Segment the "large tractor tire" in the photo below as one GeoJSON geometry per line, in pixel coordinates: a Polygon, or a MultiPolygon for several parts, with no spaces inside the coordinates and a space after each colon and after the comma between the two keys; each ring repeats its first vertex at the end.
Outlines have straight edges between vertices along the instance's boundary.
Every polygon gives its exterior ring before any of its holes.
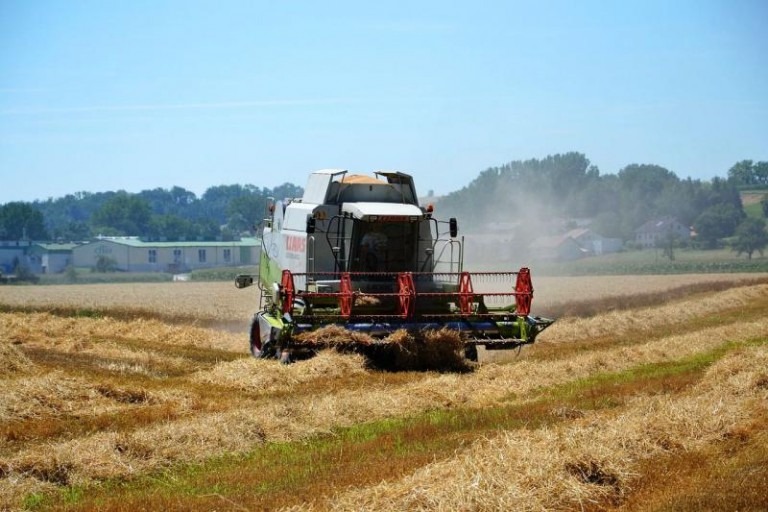
{"type": "Polygon", "coordinates": [[[250,350],[253,357],[263,359],[275,356],[276,351],[271,342],[269,341],[262,343],[261,336],[261,331],[258,316],[254,316],[251,324],[250,333],[250,350]]]}
{"type": "Polygon", "coordinates": [[[466,345],[464,349],[464,355],[467,360],[474,362],[478,362],[478,351],[477,346],[473,345],[466,345]]]}

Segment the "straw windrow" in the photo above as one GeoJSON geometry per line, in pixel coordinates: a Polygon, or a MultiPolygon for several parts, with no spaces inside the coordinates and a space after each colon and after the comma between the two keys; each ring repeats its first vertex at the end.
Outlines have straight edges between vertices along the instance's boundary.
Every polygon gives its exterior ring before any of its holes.
{"type": "Polygon", "coordinates": [[[567,342],[594,339],[606,336],[621,336],[629,332],[638,332],[655,333],[662,332],[665,327],[683,323],[690,319],[715,314],[727,309],[749,306],[754,301],[768,296],[768,284],[762,284],[721,291],[695,300],[685,300],[653,307],[641,308],[625,311],[616,311],[589,318],[572,318],[560,319],[541,334],[537,339],[541,342],[567,342]]]}
{"type": "MultiPolygon", "coordinates": [[[[557,428],[506,432],[478,442],[447,460],[428,465],[399,480],[338,494],[320,505],[321,510],[548,510],[574,509],[608,500],[614,503],[630,490],[638,461],[667,453],[694,450],[703,445],[717,441],[737,429],[750,415],[754,408],[765,408],[768,392],[765,369],[768,365],[768,347],[758,347],[731,355],[711,369],[701,383],[681,396],[653,396],[634,399],[618,416],[612,413],[590,413],[583,419],[557,428]]],[[[292,510],[309,510],[313,507],[299,506],[292,510]]]]}
{"type": "MultiPolygon", "coordinates": [[[[294,385],[286,380],[285,387],[296,392],[291,398],[263,399],[249,408],[242,402],[233,411],[213,414],[202,414],[139,430],[132,435],[142,446],[157,447],[151,451],[131,450],[115,453],[116,445],[102,434],[44,447],[31,447],[6,462],[12,467],[34,467],[33,462],[42,464],[53,452],[59,464],[67,468],[72,478],[81,481],[108,476],[123,476],[165,465],[174,460],[201,460],[223,451],[249,451],[262,440],[295,440],[366,421],[403,416],[437,408],[484,407],[500,404],[513,393],[520,396],[539,387],[555,385],[599,372],[618,371],[638,364],[674,360],[734,341],[768,335],[768,319],[744,325],[738,336],[731,336],[729,327],[708,329],[687,335],[652,341],[642,346],[609,350],[558,361],[525,362],[514,365],[488,365],[471,374],[426,374],[422,379],[399,386],[331,390],[306,396],[301,393],[301,384],[294,385]],[[209,432],[210,427],[226,433],[227,438],[209,432]]],[[[281,368],[297,374],[314,372],[308,361],[281,368]]],[[[295,382],[306,383],[308,378],[300,378],[295,382]]],[[[258,363],[253,370],[267,366],[258,363]]],[[[271,385],[280,386],[278,379],[271,385]]],[[[332,363],[340,359],[329,358],[332,363]]]]}
{"type": "Polygon", "coordinates": [[[330,325],[294,336],[297,345],[319,348],[333,348],[341,352],[356,352],[364,355],[372,367],[383,369],[405,371],[413,370],[466,371],[469,367],[463,356],[464,343],[460,333],[446,329],[411,332],[404,329],[397,330],[382,339],[376,339],[365,333],[350,330],[334,325],[330,325]]]}

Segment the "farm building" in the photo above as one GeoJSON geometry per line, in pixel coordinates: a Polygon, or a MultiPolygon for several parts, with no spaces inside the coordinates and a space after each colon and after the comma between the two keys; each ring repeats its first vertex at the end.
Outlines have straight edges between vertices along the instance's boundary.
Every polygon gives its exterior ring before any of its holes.
{"type": "Polygon", "coordinates": [[[38,274],[55,273],[63,272],[68,265],[72,264],[72,251],[79,244],[69,243],[35,243],[27,249],[26,261],[31,271],[38,274]]]}
{"type": "Polygon", "coordinates": [[[589,251],[581,246],[571,237],[566,234],[561,235],[539,237],[530,244],[528,248],[531,257],[542,260],[568,261],[578,259],[588,255],[589,251]]]}
{"type": "Polygon", "coordinates": [[[133,272],[185,272],[197,269],[230,266],[250,265],[257,263],[260,246],[260,241],[255,238],[244,238],[234,241],[201,241],[179,242],[144,241],[136,237],[103,237],[92,242],[78,246],[73,251],[73,262],[75,267],[95,267],[100,259],[109,261],[110,265],[119,270],[133,272]]]}
{"type": "Polygon", "coordinates": [[[619,238],[606,238],[596,233],[589,229],[583,228],[578,228],[567,232],[564,236],[572,238],[584,249],[591,254],[598,255],[613,253],[620,251],[623,245],[623,241],[619,238]]]}
{"type": "Polygon", "coordinates": [[[529,247],[532,256],[542,259],[568,261],[591,255],[599,255],[617,252],[622,248],[622,240],[615,238],[606,238],[586,228],[577,228],[561,235],[541,237],[533,241],[529,247]]]}
{"type": "Polygon", "coordinates": [[[690,238],[691,230],[672,217],[664,217],[658,219],[650,220],[635,230],[635,241],[643,247],[648,248],[656,247],[659,241],[663,240],[671,234],[681,240],[686,240],[690,238]]]}
{"type": "Polygon", "coordinates": [[[13,273],[15,265],[18,263],[25,263],[26,254],[31,244],[29,241],[0,241],[0,273],[9,274],[13,273]]]}

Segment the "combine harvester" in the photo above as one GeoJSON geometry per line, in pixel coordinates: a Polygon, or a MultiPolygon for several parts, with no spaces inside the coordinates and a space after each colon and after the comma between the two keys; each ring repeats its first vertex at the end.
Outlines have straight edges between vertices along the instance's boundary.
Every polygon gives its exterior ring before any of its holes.
{"type": "Polygon", "coordinates": [[[238,275],[234,284],[241,289],[257,282],[261,292],[260,311],[255,314],[250,331],[250,350],[255,357],[277,357],[286,362],[300,352],[310,352],[337,343],[315,333],[348,333],[354,350],[366,352],[383,348],[397,331],[405,330],[418,338],[420,333],[445,329],[460,335],[466,358],[477,361],[477,345],[491,350],[516,348],[531,343],[553,320],[530,315],[533,291],[529,269],[523,268],[516,272],[466,272],[463,268],[463,239],[459,239],[456,219],[438,221],[433,215],[433,206],[420,207],[412,177],[398,172],[375,172],[374,176],[352,175],[342,170],[324,170],[311,173],[303,198],[268,203],[269,216],[264,223],[259,275],[238,275]],[[502,291],[475,291],[479,283],[502,291]]]}

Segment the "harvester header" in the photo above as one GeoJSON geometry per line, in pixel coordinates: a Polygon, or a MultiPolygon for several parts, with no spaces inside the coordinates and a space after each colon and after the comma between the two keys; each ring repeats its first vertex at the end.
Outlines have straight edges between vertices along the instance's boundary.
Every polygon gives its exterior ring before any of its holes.
{"type": "Polygon", "coordinates": [[[468,272],[463,269],[463,240],[458,238],[457,220],[440,221],[433,217],[433,209],[420,206],[411,176],[398,172],[375,172],[374,176],[352,175],[342,170],[324,170],[311,173],[303,198],[270,203],[263,230],[259,275],[238,275],[234,284],[241,288],[258,282],[261,292],[261,308],[252,321],[250,341],[252,354],[257,357],[279,356],[288,360],[292,350],[318,347],[301,334],[332,326],[366,334],[369,339],[380,340],[403,328],[410,332],[445,329],[461,333],[468,358],[476,358],[478,344],[490,349],[514,348],[533,342],[537,334],[553,322],[530,314],[533,289],[529,270],[525,267],[515,272],[468,272]]]}

